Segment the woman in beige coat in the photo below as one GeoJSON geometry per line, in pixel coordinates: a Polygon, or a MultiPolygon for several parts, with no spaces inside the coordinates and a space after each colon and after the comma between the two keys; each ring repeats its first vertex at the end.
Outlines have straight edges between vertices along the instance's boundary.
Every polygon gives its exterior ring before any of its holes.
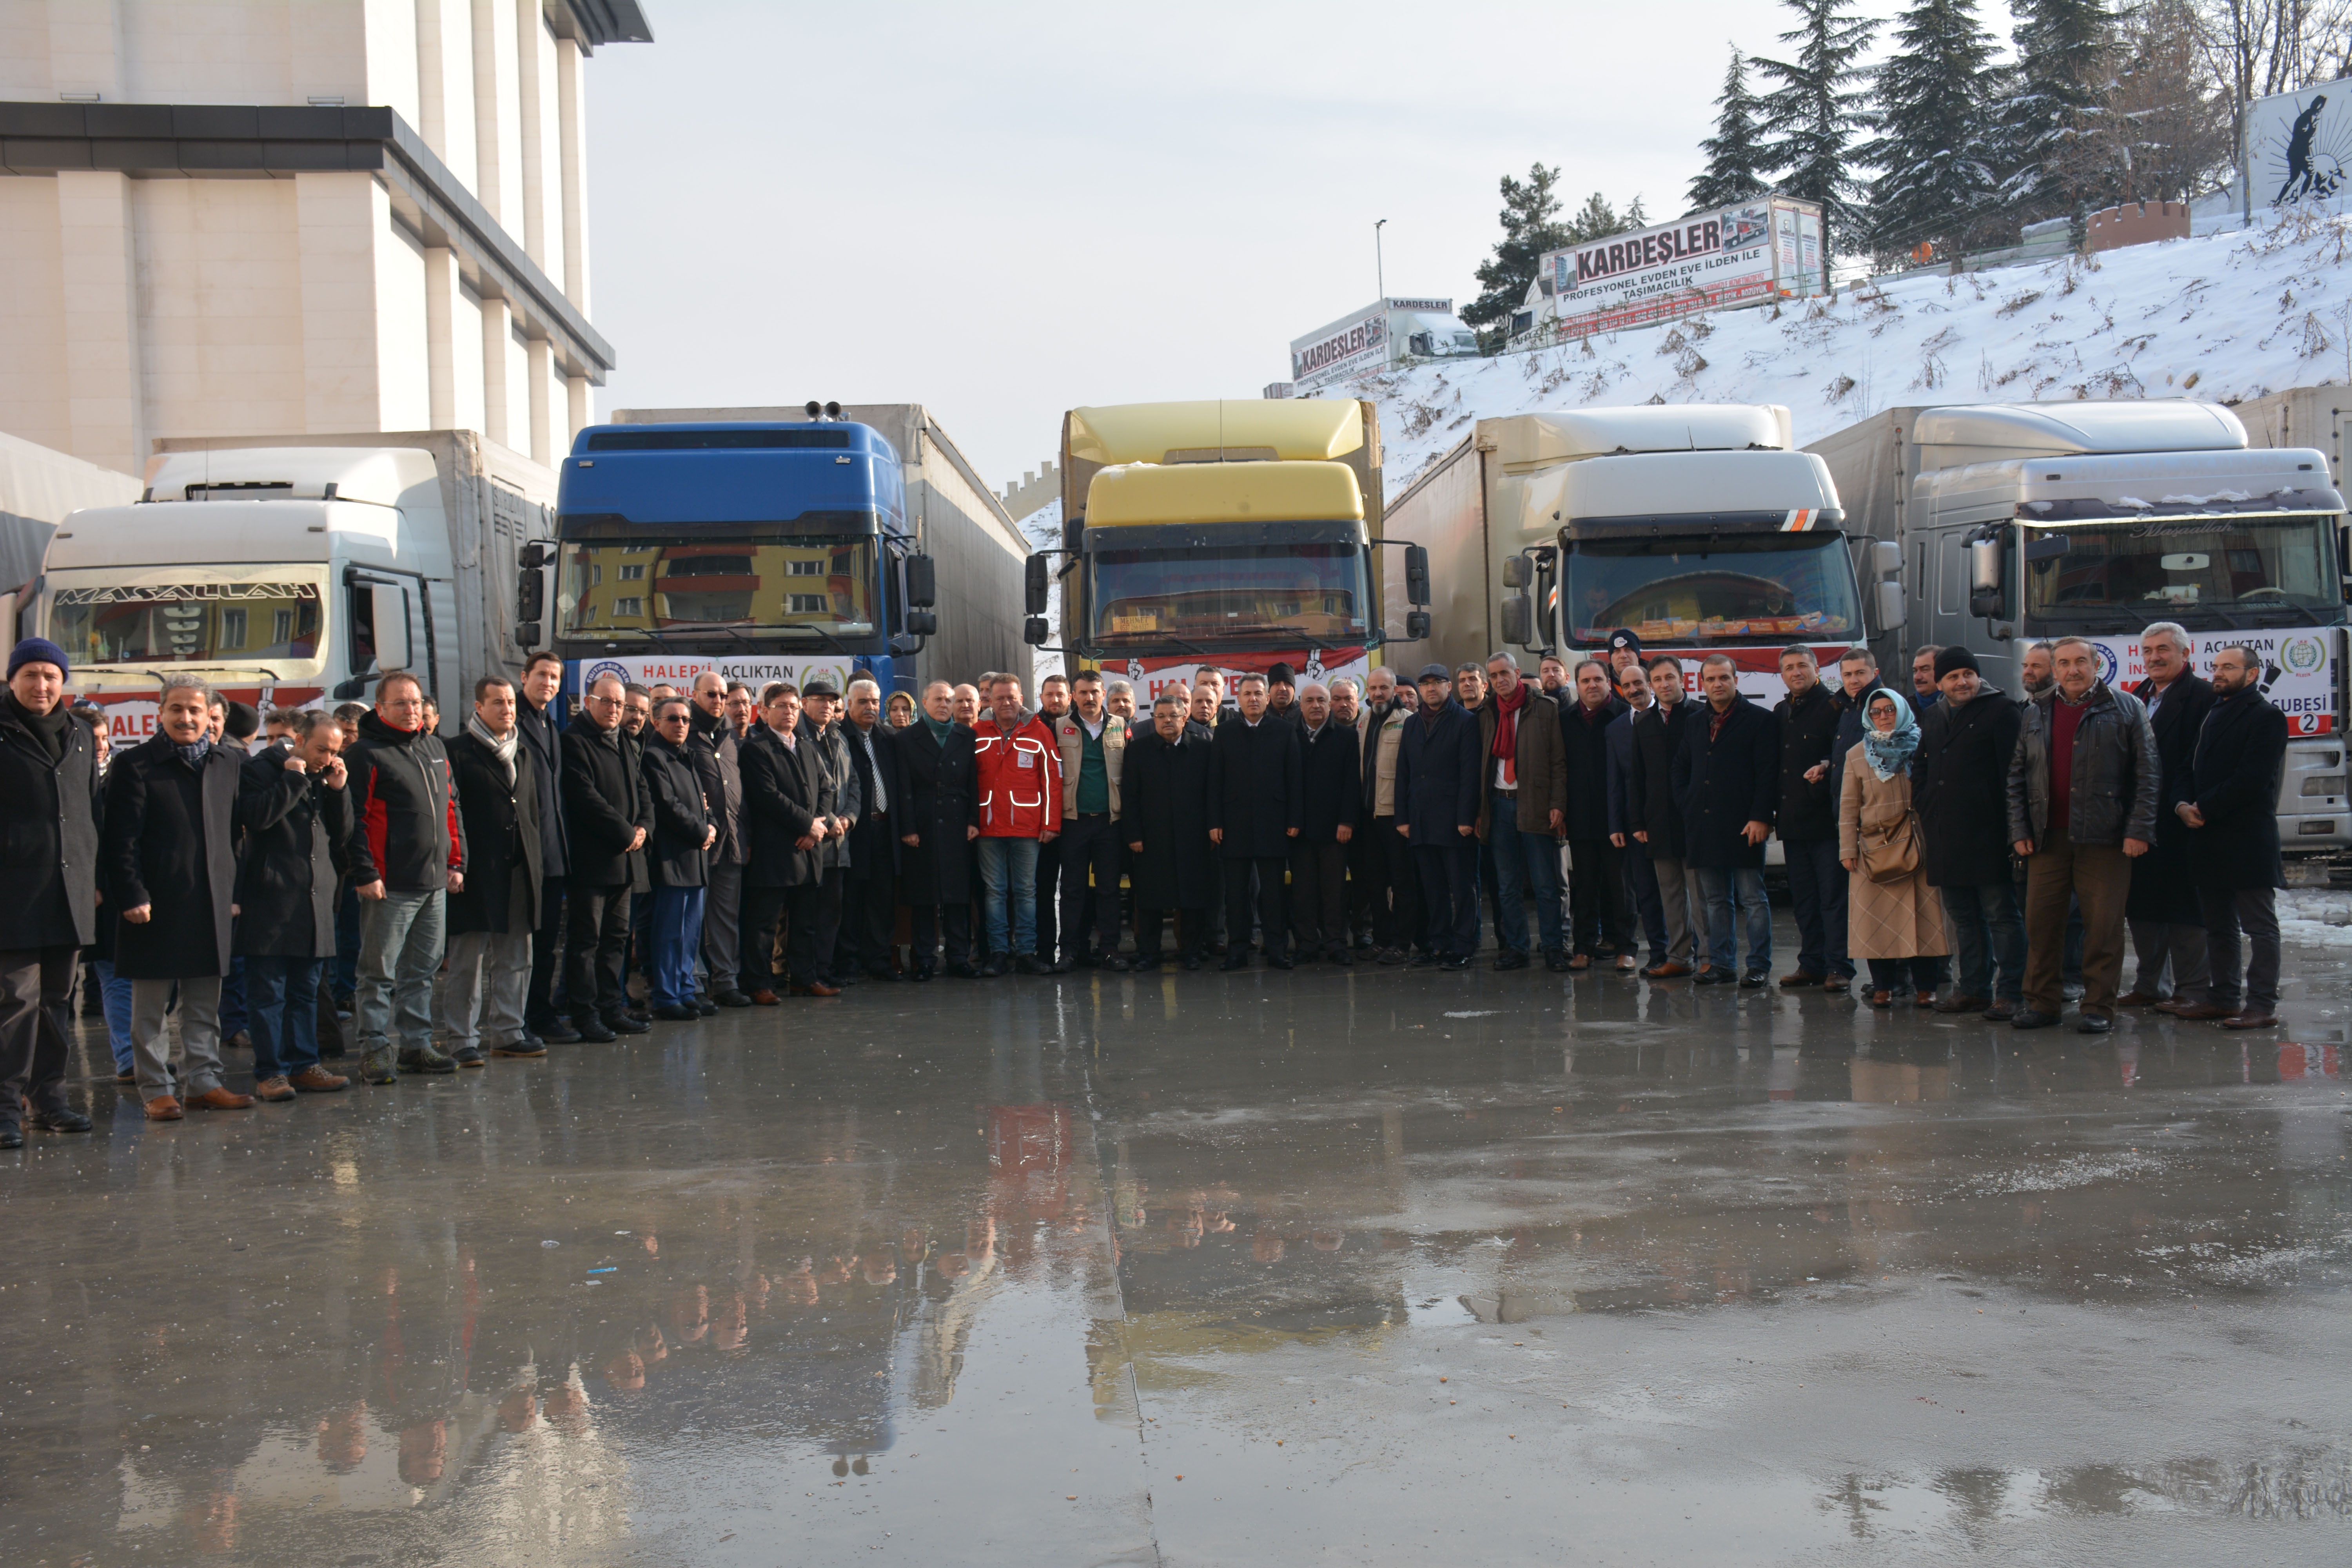
{"type": "Polygon", "coordinates": [[[1865,699],[1864,741],[1848,751],[1843,781],[1840,816],[1840,856],[1850,874],[1847,952],[1870,963],[1873,1006],[1890,1007],[1900,992],[1913,990],[1917,1006],[1931,1007],[1948,943],[1940,899],[1927,883],[1912,804],[1911,765],[1920,737],[1911,705],[1883,687],[1865,699]]]}

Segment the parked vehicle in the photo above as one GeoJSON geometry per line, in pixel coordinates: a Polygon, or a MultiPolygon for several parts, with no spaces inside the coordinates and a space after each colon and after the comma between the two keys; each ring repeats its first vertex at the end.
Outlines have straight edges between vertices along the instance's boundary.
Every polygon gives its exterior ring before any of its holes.
{"type": "MultiPolygon", "coordinates": [[[[2263,689],[2288,715],[2292,733],[2278,815],[2288,848],[2320,849],[2352,843],[2352,790],[2344,763],[2346,629],[2342,557],[2345,506],[2325,453],[2309,445],[2252,448],[2239,415],[2217,405],[2179,399],[1893,408],[1815,444],[1852,509],[1856,528],[1901,555],[1914,608],[1906,647],[1959,643],[1970,648],[1990,680],[2019,692],[2018,655],[2031,642],[2079,635],[2099,648],[2104,677],[2130,686],[2144,679],[2137,636],[2151,622],[2174,621],[2190,634],[2194,668],[2208,676],[2221,647],[2247,642],[2264,656],[2263,689]]],[[[1905,657],[1889,636],[1878,648],[1883,662],[1905,657]]]]}

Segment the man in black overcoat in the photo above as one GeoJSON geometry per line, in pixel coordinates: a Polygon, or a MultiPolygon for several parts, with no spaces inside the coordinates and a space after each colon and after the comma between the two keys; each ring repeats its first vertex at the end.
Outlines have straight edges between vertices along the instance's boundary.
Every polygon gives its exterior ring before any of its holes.
{"type": "Polygon", "coordinates": [[[1155,970],[1163,961],[1161,932],[1164,914],[1173,910],[1177,922],[1177,954],[1188,971],[1201,968],[1208,937],[1207,912],[1219,895],[1218,860],[1213,857],[1208,828],[1208,795],[1213,731],[1186,719],[1186,700],[1171,689],[1156,698],[1149,731],[1130,731],[1122,767],[1119,832],[1130,853],[1129,872],[1135,893],[1136,969],[1155,970]]]}
{"type": "Polygon", "coordinates": [[[1240,718],[1219,728],[1212,742],[1209,816],[1210,836],[1223,861],[1229,948],[1223,967],[1232,971],[1246,966],[1251,914],[1250,879],[1254,871],[1258,880],[1257,914],[1268,963],[1278,969],[1291,969],[1284,881],[1291,842],[1299,833],[1302,817],[1301,762],[1295,726],[1268,713],[1266,679],[1253,672],[1241,675],[1237,686],[1240,718]]]}
{"type": "Polygon", "coordinates": [[[943,961],[949,973],[962,978],[979,977],[972,958],[971,909],[975,891],[970,842],[976,835],[973,731],[952,718],[954,688],[946,680],[933,680],[925,688],[919,717],[891,738],[907,798],[898,819],[901,893],[910,909],[911,980],[929,981],[943,961]]]}
{"type": "Polygon", "coordinates": [[[2192,830],[2191,862],[2203,915],[2210,969],[2210,995],[2207,1006],[2176,1010],[2181,1018],[2217,1017],[2227,1029],[2274,1029],[2281,963],[2281,941],[2275,909],[2275,889],[2285,885],[2275,808],[2289,732],[2286,718],[2258,689],[2263,657],[2250,646],[2225,647],[2217,657],[2211,686],[2215,696],[2196,744],[2186,797],[2168,814],[2192,830]],[[2251,950],[2241,973],[2242,932],[2251,950]]]}

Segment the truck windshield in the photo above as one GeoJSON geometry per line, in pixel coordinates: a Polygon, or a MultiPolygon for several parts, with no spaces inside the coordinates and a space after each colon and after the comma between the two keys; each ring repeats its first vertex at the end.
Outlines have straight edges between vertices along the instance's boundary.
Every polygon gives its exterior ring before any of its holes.
{"type": "Polygon", "coordinates": [[[562,544],[559,607],[562,634],[573,637],[637,635],[718,626],[792,637],[793,627],[816,626],[837,637],[871,636],[875,630],[875,541],[870,537],[768,536],[688,542],[671,539],[571,540],[562,544]]]}
{"type": "Polygon", "coordinates": [[[1693,538],[1580,539],[1569,547],[1563,615],[1571,642],[1595,642],[1619,628],[1632,628],[1642,639],[1706,642],[1859,635],[1862,626],[1851,561],[1841,534],[1774,532],[1693,538]]]}
{"type": "Polygon", "coordinates": [[[1363,550],[1353,543],[1303,543],[1208,549],[1099,550],[1092,552],[1094,640],[1106,645],[1134,645],[1170,636],[1191,641],[1255,635],[1261,628],[1280,627],[1341,646],[1363,643],[1368,634],[1369,596],[1363,550]]]}
{"type": "Polygon", "coordinates": [[[53,576],[48,631],[76,666],[169,663],[235,664],[257,659],[303,660],[317,657],[320,631],[321,585],[317,582],[260,580],[233,583],[160,580],[137,585],[89,581],[102,574],[76,572],[53,576]]]}
{"type": "Polygon", "coordinates": [[[2332,608],[2339,603],[2333,516],[2257,514],[2121,521],[2110,525],[2021,529],[2027,614],[2033,618],[2063,620],[2071,615],[2111,609],[2143,616],[2147,612],[2206,608],[2280,609],[2332,608]]]}

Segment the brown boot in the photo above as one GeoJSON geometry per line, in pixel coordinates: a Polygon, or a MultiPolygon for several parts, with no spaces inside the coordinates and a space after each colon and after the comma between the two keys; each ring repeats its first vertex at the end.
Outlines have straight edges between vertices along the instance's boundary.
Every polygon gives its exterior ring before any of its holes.
{"type": "Polygon", "coordinates": [[[258,1081],[255,1088],[254,1098],[272,1103],[290,1102],[299,1097],[286,1076],[278,1075],[258,1081]]]}
{"type": "Polygon", "coordinates": [[[193,1096],[185,1102],[194,1107],[211,1110],[238,1110],[250,1108],[254,1102],[253,1097],[234,1092],[223,1087],[216,1087],[200,1095],[193,1096]]]}
{"type": "Polygon", "coordinates": [[[148,1120],[155,1121],[165,1121],[184,1119],[184,1112],[178,1099],[167,1094],[145,1101],[145,1113],[148,1120]]]}
{"type": "Polygon", "coordinates": [[[2245,1030],[2280,1027],[2279,1021],[2273,1013],[2250,1007],[2222,1020],[2221,1026],[2226,1029],[2245,1030]]]}
{"type": "Polygon", "coordinates": [[[294,1089],[307,1093],[321,1093],[340,1091],[348,1086],[349,1079],[331,1073],[316,1065],[312,1065],[293,1075],[289,1081],[294,1089]]]}
{"type": "Polygon", "coordinates": [[[2186,1021],[2207,1021],[2231,1018],[2239,1014],[2240,1009],[2210,1002],[2203,1002],[2168,1006],[2163,1009],[2175,1017],[2186,1021]]]}

